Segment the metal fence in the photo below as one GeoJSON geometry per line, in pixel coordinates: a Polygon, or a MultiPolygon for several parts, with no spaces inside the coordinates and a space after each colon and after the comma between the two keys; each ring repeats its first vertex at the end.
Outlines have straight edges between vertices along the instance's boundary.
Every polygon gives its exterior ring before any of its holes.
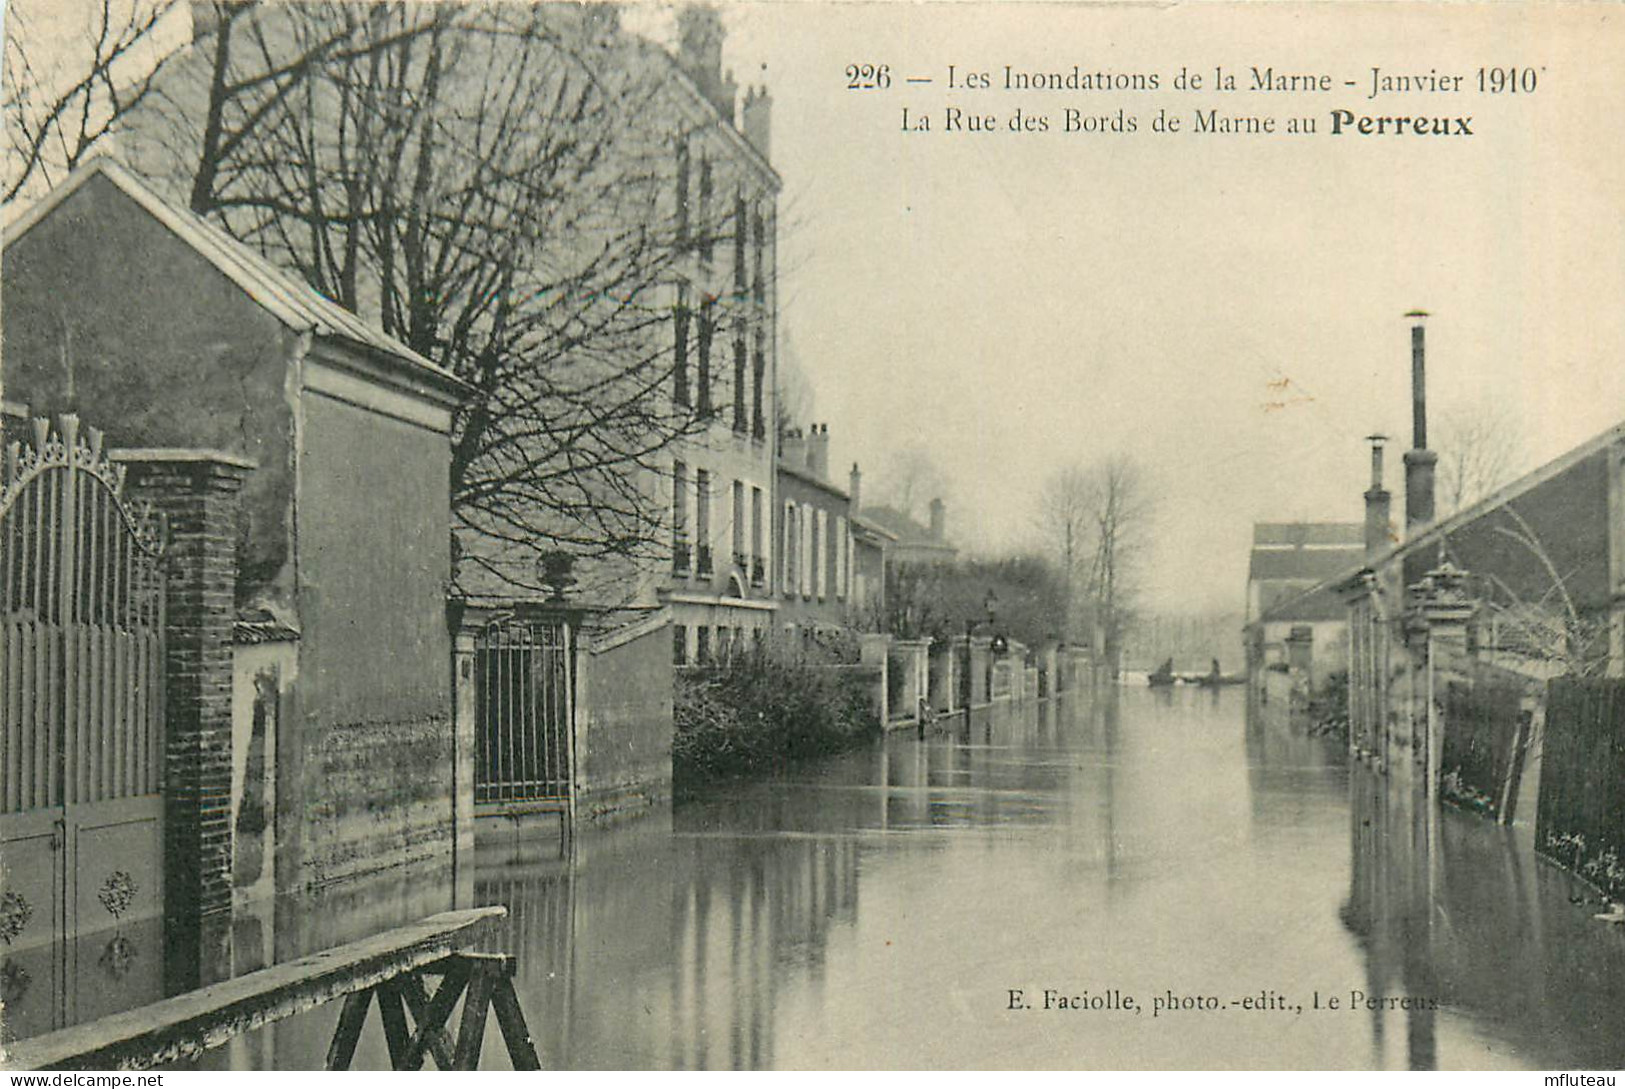
{"type": "Polygon", "coordinates": [[[572,705],[573,674],[569,628],[563,622],[509,619],[489,623],[475,640],[475,802],[503,802],[561,800],[569,798],[573,762],[572,705]]]}
{"type": "Polygon", "coordinates": [[[157,794],[163,760],[164,578],[159,559],[159,529],[120,501],[121,472],[103,457],[100,433],[88,428],[82,436],[76,417],[64,416],[57,431],[37,420],[33,444],[13,443],[6,449],[0,483],[0,765],[0,814],[157,794]]]}

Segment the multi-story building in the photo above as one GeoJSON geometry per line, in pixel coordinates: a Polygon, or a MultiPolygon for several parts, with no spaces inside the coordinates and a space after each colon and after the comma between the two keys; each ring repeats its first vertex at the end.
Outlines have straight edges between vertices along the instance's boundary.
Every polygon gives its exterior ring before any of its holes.
{"type": "MultiPolygon", "coordinates": [[[[768,161],[771,99],[763,88],[740,90],[721,65],[723,26],[717,10],[695,6],[679,13],[675,51],[622,28],[610,5],[542,5],[534,15],[471,14],[434,23],[427,6],[378,7],[382,29],[333,9],[274,5],[228,11],[215,0],[193,0],[194,43],[171,59],[153,104],[130,114],[118,136],[118,152],[176,199],[198,191],[216,61],[230,56],[229,86],[252,84],[256,63],[295,70],[324,33],[361,45],[399,23],[402,41],[459,35],[461,61],[437,71],[436,104],[450,125],[523,107],[530,89],[534,116],[499,143],[438,148],[437,165],[462,155],[485,158],[441,167],[432,184],[458,191],[497,174],[540,170],[571,218],[533,251],[562,269],[510,269],[527,290],[550,297],[566,287],[587,299],[556,315],[527,312],[543,343],[495,338],[476,299],[466,314],[495,353],[511,352],[516,374],[529,362],[564,394],[535,393],[535,384],[481,387],[478,359],[460,351],[456,311],[412,325],[425,353],[471,381],[476,401],[513,414],[512,404],[553,397],[520,420],[485,411],[491,443],[454,461],[477,486],[452,489],[456,594],[465,600],[515,603],[547,597],[541,573],[556,551],[570,557],[565,581],[571,603],[602,614],[601,625],[668,608],[686,661],[708,656],[715,643],[769,628],[773,607],[772,491],[774,487],[777,176],[768,161]],[[537,54],[494,81],[466,56],[511,61],[523,49],[537,54]],[[527,154],[576,155],[554,174],[527,154]],[[545,59],[563,54],[580,70],[550,74],[545,59]],[[618,330],[613,340],[588,328],[601,318],[618,330]],[[571,102],[589,103],[585,120],[572,117],[571,102]],[[651,405],[645,391],[658,380],[660,405],[651,405]],[[602,84],[602,102],[581,88],[602,84]],[[581,431],[579,455],[566,436],[581,431]]],[[[327,122],[357,107],[341,72],[310,82],[311,107],[274,94],[265,109],[289,113],[287,129],[315,133],[327,175],[305,187],[263,167],[283,150],[264,126],[242,131],[265,145],[239,164],[240,141],[216,136],[222,176],[207,216],[309,278],[331,277],[338,301],[389,326],[404,321],[369,253],[346,273],[334,272],[349,241],[362,251],[374,243],[345,232],[343,209],[330,205],[376,176],[347,174],[334,148],[351,134],[327,122]],[[289,228],[309,206],[329,235],[319,244],[289,228]]],[[[443,196],[437,188],[425,205],[429,222],[442,222],[443,196]]],[[[407,93],[426,77],[415,67],[401,79],[407,93]]],[[[479,236],[486,248],[501,243],[499,231],[479,236]]],[[[483,274],[498,270],[488,259],[472,257],[483,274]]]]}
{"type": "Polygon", "coordinates": [[[671,397],[679,409],[691,408],[702,424],[673,447],[671,470],[662,490],[670,511],[671,556],[654,587],[657,598],[671,608],[675,661],[708,661],[745,642],[760,641],[771,628],[775,606],[774,490],[775,482],[776,199],[781,182],[769,163],[771,99],[764,90],[747,90],[740,107],[740,126],[734,124],[736,85],[721,69],[722,25],[716,10],[695,7],[679,13],[678,78],[672,81],[683,127],[675,143],[673,179],[680,243],[686,247],[671,284],[674,348],[671,397]]]}
{"type": "Polygon", "coordinates": [[[804,433],[797,427],[783,434],[777,469],[778,501],[775,507],[775,539],[780,542],[779,618],[781,630],[794,637],[821,630],[854,626],[856,605],[852,592],[854,556],[849,493],[829,480],[829,425],[814,424],[804,433]]]}

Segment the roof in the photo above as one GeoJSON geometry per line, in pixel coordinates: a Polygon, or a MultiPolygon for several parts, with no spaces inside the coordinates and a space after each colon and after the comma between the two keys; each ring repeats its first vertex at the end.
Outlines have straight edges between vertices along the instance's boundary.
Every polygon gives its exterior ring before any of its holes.
{"type": "Polygon", "coordinates": [[[1339,522],[1317,523],[1298,522],[1294,523],[1254,523],[1253,547],[1268,546],[1294,547],[1311,546],[1344,546],[1363,547],[1363,524],[1356,522],[1339,522]]]}
{"type": "Polygon", "coordinates": [[[849,499],[848,492],[812,471],[780,458],[777,462],[777,470],[809,485],[816,487],[842,499],[849,499]]]}
{"type": "Polygon", "coordinates": [[[862,511],[862,518],[869,528],[877,528],[885,533],[903,549],[925,550],[942,553],[945,557],[957,554],[957,548],[951,542],[935,537],[928,528],[922,525],[909,515],[891,506],[865,506],[862,511]]]}
{"type": "Polygon", "coordinates": [[[443,387],[466,391],[467,385],[450,372],[272,264],[259,254],[193,213],[171,205],[109,155],[99,154],[76,168],[66,179],[33,205],[6,229],[3,242],[10,247],[73,193],[97,176],[107,180],[161,223],[260,306],[292,330],[344,341],[392,360],[399,367],[443,387]]]}
{"type": "Polygon", "coordinates": [[[1252,581],[1290,580],[1317,583],[1332,577],[1364,561],[1364,547],[1352,548],[1255,549],[1251,554],[1248,579],[1252,581]]]}
{"type": "Polygon", "coordinates": [[[1341,595],[1334,588],[1334,584],[1322,582],[1301,591],[1287,594],[1264,608],[1258,620],[1264,622],[1304,622],[1346,620],[1348,607],[1341,595]]]}
{"type": "Polygon", "coordinates": [[[896,542],[899,538],[892,531],[862,515],[854,513],[849,518],[849,524],[856,530],[874,537],[886,542],[896,542]]]}

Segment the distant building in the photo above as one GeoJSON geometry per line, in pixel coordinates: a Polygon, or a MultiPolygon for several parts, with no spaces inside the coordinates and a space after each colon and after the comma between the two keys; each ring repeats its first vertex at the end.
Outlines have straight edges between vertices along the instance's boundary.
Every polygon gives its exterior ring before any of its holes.
{"type": "Polygon", "coordinates": [[[852,596],[854,555],[849,493],[829,480],[829,425],[814,424],[804,433],[798,428],[790,429],[781,437],[777,473],[777,499],[775,511],[775,538],[780,541],[781,556],[779,621],[782,629],[791,634],[852,625],[856,606],[852,596]]]}
{"type": "Polygon", "coordinates": [[[1360,566],[1364,557],[1364,525],[1357,523],[1255,523],[1246,594],[1245,630],[1249,664],[1255,667],[1288,660],[1288,640],[1296,629],[1298,638],[1312,640],[1316,659],[1325,664],[1337,658],[1333,647],[1346,638],[1347,611],[1339,595],[1323,583],[1360,566]]]}
{"type": "Polygon", "coordinates": [[[946,533],[946,507],[942,498],[933,498],[930,503],[929,525],[922,525],[909,514],[887,505],[865,506],[859,512],[863,520],[894,538],[887,550],[887,562],[893,564],[924,563],[950,563],[957,558],[958,550],[948,539],[946,533]]]}

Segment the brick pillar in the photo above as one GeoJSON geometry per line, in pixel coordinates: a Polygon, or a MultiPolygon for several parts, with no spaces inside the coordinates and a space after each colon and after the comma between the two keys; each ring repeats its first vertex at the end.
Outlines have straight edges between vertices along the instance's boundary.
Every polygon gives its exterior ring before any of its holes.
{"type": "Polygon", "coordinates": [[[219,968],[229,972],[229,955],[222,966],[210,934],[228,941],[231,901],[232,653],[237,563],[235,556],[241,485],[254,463],[217,452],[186,450],[133,450],[113,454],[126,468],[125,497],[150,503],[164,514],[168,526],[166,610],[166,748],[164,761],[166,959],[176,987],[209,982],[219,968]]]}

